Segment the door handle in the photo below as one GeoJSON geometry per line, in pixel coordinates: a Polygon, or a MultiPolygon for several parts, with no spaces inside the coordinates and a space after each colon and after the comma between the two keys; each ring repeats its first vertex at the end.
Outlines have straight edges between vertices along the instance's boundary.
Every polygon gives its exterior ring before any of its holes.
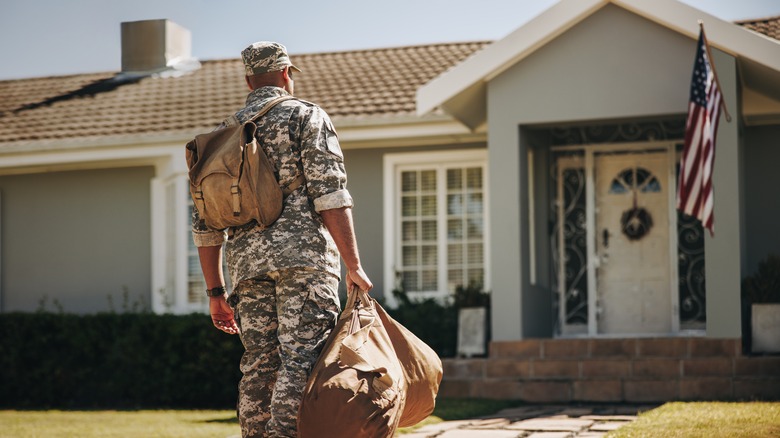
{"type": "Polygon", "coordinates": [[[609,233],[608,229],[604,228],[602,236],[603,236],[603,246],[604,248],[608,248],[609,244],[610,233],[609,233]]]}

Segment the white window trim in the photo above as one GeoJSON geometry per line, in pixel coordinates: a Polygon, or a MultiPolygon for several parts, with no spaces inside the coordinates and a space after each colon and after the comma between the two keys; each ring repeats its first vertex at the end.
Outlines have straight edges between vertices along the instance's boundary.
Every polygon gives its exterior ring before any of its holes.
{"type": "MultiPolygon", "coordinates": [[[[393,308],[398,305],[392,293],[396,285],[396,242],[400,235],[395,219],[397,191],[397,185],[396,174],[398,169],[405,166],[419,166],[464,163],[477,163],[483,166],[483,205],[485,217],[483,238],[485,246],[484,257],[484,287],[486,291],[490,290],[491,266],[490,258],[489,199],[487,149],[457,149],[444,151],[401,153],[385,154],[383,160],[383,206],[384,286],[384,297],[388,306],[393,308]]],[[[427,293],[414,293],[413,298],[445,297],[448,293],[446,287],[440,286],[443,290],[435,294],[427,293]]]]}

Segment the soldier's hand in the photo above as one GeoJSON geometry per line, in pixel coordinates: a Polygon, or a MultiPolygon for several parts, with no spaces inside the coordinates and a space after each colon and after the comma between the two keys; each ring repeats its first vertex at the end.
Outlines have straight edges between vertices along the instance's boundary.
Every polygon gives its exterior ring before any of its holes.
{"type": "Polygon", "coordinates": [[[360,289],[367,292],[373,288],[373,284],[367,276],[361,266],[356,269],[351,269],[347,271],[346,282],[347,290],[352,290],[353,287],[356,286],[360,289]]]}
{"type": "Polygon", "coordinates": [[[209,297],[209,308],[213,324],[218,329],[230,334],[235,334],[239,333],[239,329],[234,319],[234,314],[232,309],[223,295],[218,297],[209,297]]]}

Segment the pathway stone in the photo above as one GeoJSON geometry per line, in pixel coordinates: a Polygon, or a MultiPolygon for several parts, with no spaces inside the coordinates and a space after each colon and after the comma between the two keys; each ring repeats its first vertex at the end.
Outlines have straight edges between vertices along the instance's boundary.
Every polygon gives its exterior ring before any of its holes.
{"type": "Polygon", "coordinates": [[[398,438],[599,438],[635,420],[638,413],[655,408],[655,406],[605,405],[536,405],[506,409],[494,414],[474,419],[444,422],[425,426],[409,434],[399,435],[398,438]]]}

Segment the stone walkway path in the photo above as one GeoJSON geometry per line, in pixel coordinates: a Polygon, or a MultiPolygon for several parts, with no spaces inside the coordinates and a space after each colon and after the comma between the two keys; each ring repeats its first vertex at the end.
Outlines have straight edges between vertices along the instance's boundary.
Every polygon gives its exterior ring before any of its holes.
{"type": "Polygon", "coordinates": [[[637,414],[654,408],[656,406],[614,405],[580,406],[564,405],[543,405],[541,406],[527,406],[507,409],[490,416],[467,420],[449,421],[425,426],[409,434],[397,435],[402,438],[583,438],[601,437],[636,419],[637,414]]]}

